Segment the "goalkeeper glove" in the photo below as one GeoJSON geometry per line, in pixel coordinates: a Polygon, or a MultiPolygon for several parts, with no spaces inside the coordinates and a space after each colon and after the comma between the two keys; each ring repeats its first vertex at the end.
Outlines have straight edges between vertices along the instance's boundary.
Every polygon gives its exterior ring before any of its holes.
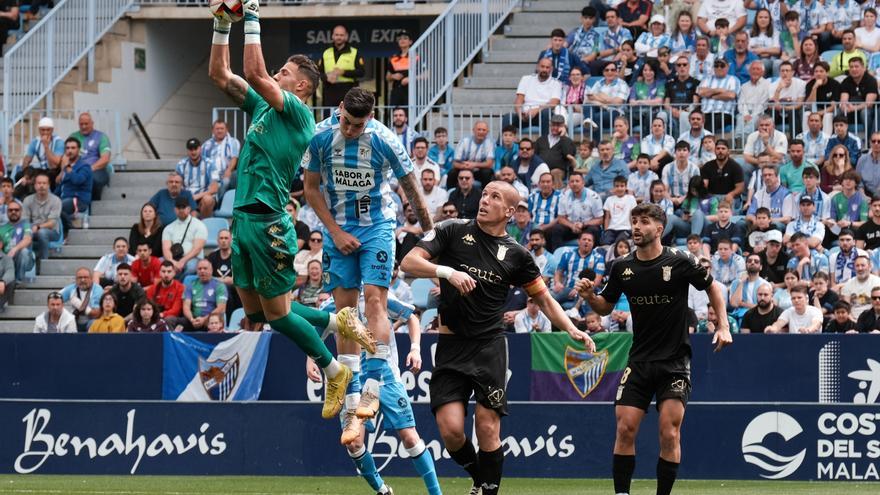
{"type": "Polygon", "coordinates": [[[214,18],[213,33],[213,44],[220,45],[228,45],[228,40],[232,22],[225,18],[216,17],[214,18]]]}
{"type": "Polygon", "coordinates": [[[243,3],[244,11],[244,24],[245,44],[260,44],[259,2],[259,0],[247,0],[243,3]]]}

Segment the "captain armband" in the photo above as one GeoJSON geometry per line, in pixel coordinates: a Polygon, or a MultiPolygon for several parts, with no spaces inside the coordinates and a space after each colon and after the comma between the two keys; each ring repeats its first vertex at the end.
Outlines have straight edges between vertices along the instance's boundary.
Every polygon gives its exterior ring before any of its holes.
{"type": "Polygon", "coordinates": [[[521,287],[525,290],[529,297],[535,297],[542,294],[548,290],[548,289],[542,277],[538,276],[537,278],[532,281],[524,285],[521,287]]]}

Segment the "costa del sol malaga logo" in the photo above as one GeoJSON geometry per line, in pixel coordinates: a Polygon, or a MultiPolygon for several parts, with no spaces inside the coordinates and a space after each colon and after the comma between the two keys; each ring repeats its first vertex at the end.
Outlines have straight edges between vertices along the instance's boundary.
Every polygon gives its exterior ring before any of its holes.
{"type": "Polygon", "coordinates": [[[788,414],[778,411],[764,413],[756,417],[748,424],[743,433],[742,440],[742,451],[745,461],[756,466],[762,470],[761,477],[769,479],[780,479],[785,478],[794,473],[801,466],[806,454],[806,448],[792,456],[785,456],[771,450],[763,444],[766,437],[773,433],[781,435],[786,442],[803,432],[801,425],[788,414]]]}

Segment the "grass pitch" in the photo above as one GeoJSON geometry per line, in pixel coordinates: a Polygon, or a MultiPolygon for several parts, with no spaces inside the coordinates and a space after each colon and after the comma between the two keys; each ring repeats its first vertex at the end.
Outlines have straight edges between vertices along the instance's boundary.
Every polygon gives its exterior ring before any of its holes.
{"type": "MultiPolygon", "coordinates": [[[[175,495],[192,494],[232,494],[349,495],[373,493],[361,478],[329,477],[232,477],[180,476],[69,476],[31,475],[25,476],[0,476],[0,494],[142,495],[153,494],[175,495]]],[[[676,483],[673,493],[680,495],[740,495],[763,494],[810,495],[876,494],[880,489],[876,483],[739,481],[699,481],[681,480],[676,483]]],[[[547,479],[505,478],[500,492],[506,495],[607,495],[613,493],[611,480],[579,479],[547,479]]],[[[426,492],[419,478],[386,478],[387,483],[394,488],[397,495],[421,494],[426,492]]],[[[442,478],[441,483],[445,495],[464,495],[470,487],[470,480],[462,478],[442,478]]],[[[649,495],[655,493],[655,482],[651,480],[634,481],[632,495],[649,495]]]]}

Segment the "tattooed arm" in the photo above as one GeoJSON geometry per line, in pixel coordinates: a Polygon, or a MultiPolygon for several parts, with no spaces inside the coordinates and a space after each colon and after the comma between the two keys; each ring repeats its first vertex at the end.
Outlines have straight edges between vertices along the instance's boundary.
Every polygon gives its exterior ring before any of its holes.
{"type": "Polygon", "coordinates": [[[241,106],[243,103],[249,87],[247,82],[242,78],[234,74],[230,68],[228,45],[212,44],[209,65],[209,75],[217,87],[229,96],[236,105],[241,106]]]}
{"type": "Polygon", "coordinates": [[[418,217],[421,227],[425,233],[433,229],[432,215],[428,208],[424,198],[418,187],[414,172],[411,172],[399,179],[399,184],[413,209],[418,217]]]}

